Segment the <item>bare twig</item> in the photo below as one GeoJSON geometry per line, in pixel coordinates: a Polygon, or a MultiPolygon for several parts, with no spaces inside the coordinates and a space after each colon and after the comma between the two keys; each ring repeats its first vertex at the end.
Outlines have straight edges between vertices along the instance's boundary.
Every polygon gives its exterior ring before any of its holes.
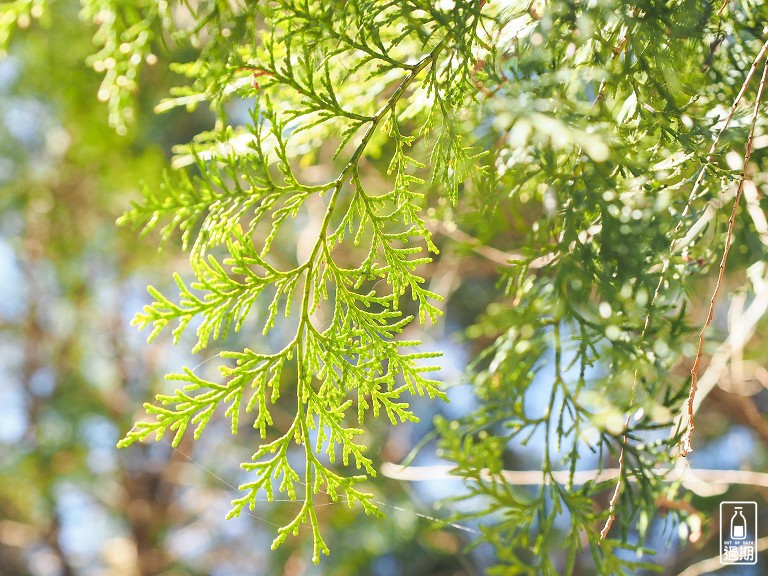
{"type": "Polygon", "coordinates": [[[720,265],[717,281],[710,300],[708,315],[699,335],[699,339],[696,357],[691,372],[691,382],[689,396],[687,402],[687,428],[683,436],[681,453],[684,457],[693,450],[691,443],[692,434],[695,428],[693,404],[698,387],[698,372],[701,361],[706,332],[713,318],[716,300],[723,280],[725,268],[732,240],[735,219],[743,191],[752,150],[756,123],[763,91],[768,73],[768,62],[766,62],[756,96],[741,176],[734,203],[728,223],[728,227],[723,254],[720,265]]]}
{"type": "Polygon", "coordinates": [[[720,344],[714,353],[706,371],[698,381],[699,389],[693,405],[694,414],[698,411],[704,399],[716,386],[725,371],[729,359],[736,353],[742,350],[754,333],[758,323],[768,311],[768,274],[763,277],[759,283],[755,280],[754,292],[755,297],[740,317],[738,322],[734,322],[734,327],[724,342],[720,344]]]}
{"type": "MultiPolygon", "coordinates": [[[[605,523],[600,533],[599,543],[606,539],[615,519],[615,509],[618,502],[623,484],[624,461],[627,438],[626,430],[628,430],[630,418],[630,413],[628,412],[625,420],[624,427],[625,433],[622,438],[622,444],[618,460],[618,471],[616,484],[613,493],[609,502],[609,513],[605,523]]],[[[632,404],[634,403],[634,399],[636,388],[636,376],[637,372],[635,372],[635,377],[632,388],[632,404]]]]}
{"type": "MultiPolygon", "coordinates": [[[[699,172],[691,192],[673,232],[673,241],[670,247],[671,254],[675,251],[675,240],[686,216],[688,214],[702,184],[708,164],[712,161],[721,137],[729,125],[739,104],[743,97],[759,63],[768,51],[768,41],[766,41],[753,62],[741,87],[722,125],[711,145],[704,165],[699,172]]],[[[621,492],[623,473],[618,473],[616,487],[609,503],[609,513],[604,526],[600,533],[600,542],[606,538],[615,520],[615,509],[621,492]]],[[[657,286],[652,297],[641,334],[641,337],[645,335],[649,326],[651,314],[659,295],[670,263],[670,259],[665,259],[662,268],[657,286]]],[[[625,433],[622,438],[622,444],[618,460],[619,470],[623,472],[625,451],[627,439],[626,432],[629,426],[631,410],[627,410],[624,427],[625,433]]],[[[634,403],[638,373],[635,369],[631,391],[630,408],[634,403]]],[[[744,168],[746,171],[746,161],[744,168]]]]}
{"type": "Polygon", "coordinates": [[[704,165],[699,172],[685,207],[681,215],[676,232],[682,224],[682,220],[686,217],[701,186],[709,163],[712,161],[720,139],[722,135],[728,127],[738,107],[760,62],[768,51],[768,41],[766,41],[751,65],[740,90],[723,122],[723,124],[711,145],[704,165]]]}
{"type": "MultiPolygon", "coordinates": [[[[714,155],[722,135],[729,126],[738,107],[760,62],[768,50],[768,41],[766,41],[755,58],[735,99],[728,113],[724,119],[721,127],[711,145],[704,164],[698,174],[696,180],[675,228],[673,234],[673,238],[677,238],[677,233],[682,226],[684,219],[690,210],[702,184],[709,164],[714,159],[714,155]]],[[[675,252],[682,247],[682,243],[687,240],[689,243],[692,239],[687,235],[682,241],[673,241],[670,251],[675,252]]],[[[668,262],[666,262],[662,273],[662,281],[668,265],[668,262]]],[[[650,307],[653,308],[653,300],[650,307]]]]}

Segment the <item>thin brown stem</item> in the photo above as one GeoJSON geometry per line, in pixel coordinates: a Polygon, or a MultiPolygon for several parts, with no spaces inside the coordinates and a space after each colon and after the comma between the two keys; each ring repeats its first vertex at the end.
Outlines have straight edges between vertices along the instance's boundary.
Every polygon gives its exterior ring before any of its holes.
{"type": "Polygon", "coordinates": [[[727,260],[731,245],[736,216],[744,188],[749,163],[753,146],[754,134],[763,91],[768,73],[768,62],[766,62],[756,96],[744,158],[744,162],[734,203],[729,219],[724,249],[719,269],[717,281],[711,297],[707,318],[700,332],[696,356],[691,372],[691,382],[687,406],[687,427],[682,440],[681,456],[685,456],[693,451],[691,441],[693,432],[695,428],[693,404],[698,387],[698,373],[701,362],[706,333],[712,321],[717,297],[722,284],[727,260]]]}
{"type": "Polygon", "coordinates": [[[740,90],[723,122],[723,125],[718,132],[710,147],[704,165],[699,172],[685,207],[682,213],[676,231],[682,224],[682,222],[689,212],[703,181],[708,165],[712,161],[721,137],[730,124],[732,120],[737,108],[741,101],[760,62],[768,51],[768,41],[766,41],[754,60],[747,74],[740,90]]]}
{"type": "MultiPolygon", "coordinates": [[[[677,236],[702,184],[708,165],[713,159],[722,134],[728,128],[738,106],[741,101],[760,62],[768,51],[768,41],[766,41],[755,58],[735,99],[721,127],[711,145],[707,155],[705,163],[700,170],[689,197],[672,234],[673,240],[669,251],[674,252],[675,242],[677,236]]],[[[606,538],[615,520],[615,509],[622,489],[625,451],[627,439],[626,432],[629,426],[631,410],[627,410],[624,426],[625,433],[622,438],[622,444],[618,460],[619,470],[616,487],[609,503],[609,513],[604,526],[600,533],[600,543],[606,538]]],[[[658,283],[652,297],[641,334],[641,338],[645,335],[649,326],[651,314],[659,296],[670,263],[670,259],[664,259],[658,283]]],[[[630,408],[634,403],[638,373],[635,369],[631,391],[630,408]]],[[[692,409],[692,396],[689,401],[689,422],[693,422],[692,409]]],[[[759,102],[765,77],[763,76],[758,97],[756,101],[756,109],[759,102]]],[[[754,122],[751,129],[748,149],[751,153],[751,145],[754,126],[754,122]]],[[[739,191],[743,190],[743,184],[744,178],[742,178],[739,191]]],[[[744,169],[746,171],[746,159],[744,169]]]]}

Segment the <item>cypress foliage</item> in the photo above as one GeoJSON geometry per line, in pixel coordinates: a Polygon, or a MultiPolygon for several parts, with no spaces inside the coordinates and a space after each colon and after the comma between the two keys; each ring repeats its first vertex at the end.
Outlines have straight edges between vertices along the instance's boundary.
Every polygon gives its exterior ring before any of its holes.
{"type": "MultiPolygon", "coordinates": [[[[182,242],[192,272],[174,275],[177,292],[148,288],[153,300],[134,320],[153,339],[167,329],[177,343],[194,331],[196,352],[246,327],[263,332],[252,346],[223,352],[219,379],[206,380],[187,367],[168,377],[178,388],[145,405],[148,418],[129,431],[119,446],[171,433],[175,445],[188,432],[198,438],[220,406],[236,432],[243,423],[258,429],[263,442],[242,466],[250,475],[229,516],[255,506],[258,493],[304,501],[294,519],[278,530],[273,548],[307,524],[313,529],[315,562],[327,551],[312,502],[318,492],[380,514],[363,482],[377,473],[361,437],[370,418],[415,422],[408,397],[447,398],[434,376],[440,357],[406,336],[410,325],[440,323],[442,296],[427,288],[433,260],[440,257],[435,227],[467,229],[479,242],[505,251],[507,261],[497,266],[499,293],[468,333],[472,345],[487,344],[466,371],[478,401],[474,411],[458,421],[437,420],[441,452],[469,487],[483,530],[478,542],[491,542],[500,561],[491,574],[572,573],[580,550],[590,548],[597,573],[614,574],[649,565],[620,549],[642,551],[643,538],[660,500],[686,498],[662,473],[696,441],[685,401],[693,407],[698,361],[692,379],[673,374],[672,367],[702,354],[692,321],[686,309],[697,276],[729,258],[727,267],[760,275],[767,249],[755,211],[736,211],[746,180],[760,173],[766,155],[753,142],[765,132],[765,114],[759,110],[768,8],[760,2],[640,1],[387,1],[383,2],[83,0],[82,16],[97,27],[92,67],[105,75],[98,97],[108,104],[110,121],[119,133],[129,129],[143,67],[154,64],[167,45],[184,46],[187,58],[170,65],[184,79],[156,109],[209,105],[218,120],[214,129],[180,149],[162,187],[147,190],[120,222],[182,242]],[[541,486],[526,491],[503,474],[512,444],[541,443],[541,486]],[[589,455],[596,467],[619,460],[619,480],[574,482],[580,461],[589,455]],[[309,223],[294,254],[280,243],[294,222],[309,223]],[[336,173],[318,179],[306,168],[329,156],[336,173]],[[292,412],[292,423],[278,432],[272,415],[277,404],[292,412]],[[365,177],[374,170],[389,183],[383,192],[365,177]],[[238,118],[234,103],[248,103],[249,121],[238,118]],[[298,444],[304,454],[300,466],[288,453],[298,444]],[[544,409],[534,409],[533,395],[546,397],[544,409]]],[[[18,1],[4,8],[0,41],[8,41],[11,23],[44,3],[18,1]]]]}

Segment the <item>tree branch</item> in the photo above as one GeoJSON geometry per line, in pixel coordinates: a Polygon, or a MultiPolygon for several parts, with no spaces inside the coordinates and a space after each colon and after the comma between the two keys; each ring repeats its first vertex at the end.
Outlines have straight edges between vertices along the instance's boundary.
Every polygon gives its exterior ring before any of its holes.
{"type": "MultiPolygon", "coordinates": [[[[722,135],[729,125],[739,104],[743,97],[759,63],[768,50],[768,41],[766,41],[759,52],[749,70],[740,90],[733,103],[721,127],[711,145],[704,164],[700,170],[679,220],[673,231],[673,241],[670,247],[670,253],[674,253],[680,247],[680,243],[675,240],[684,220],[690,209],[701,185],[708,165],[712,161],[722,135]]],[[[609,515],[600,534],[600,542],[606,538],[615,519],[615,510],[621,491],[622,475],[619,474],[617,483],[609,504],[609,515]]],[[[670,263],[670,259],[665,259],[662,268],[658,282],[650,303],[641,335],[645,335],[650,322],[651,312],[659,296],[670,263]]],[[[618,462],[620,469],[623,469],[626,444],[627,438],[624,434],[618,462]]],[[[630,407],[634,402],[637,379],[637,371],[635,369],[631,391],[632,397],[630,407]]],[[[734,209],[738,206],[738,199],[743,186],[745,171],[737,193],[737,198],[734,209]]],[[[628,411],[626,416],[624,430],[628,429],[632,411],[628,411]]],[[[749,142],[751,146],[754,130],[754,117],[749,142]]],[[[691,406],[694,399],[695,391],[693,391],[690,400],[691,406]]],[[[756,105],[756,111],[760,98],[758,94],[756,105]]],[[[760,90],[761,92],[765,78],[763,77],[760,90]]],[[[691,413],[690,420],[691,425],[693,421],[691,413]]],[[[744,171],[747,163],[745,158],[744,171]]]]}
{"type": "Polygon", "coordinates": [[[682,446],[681,455],[686,456],[693,451],[691,442],[693,432],[695,428],[693,407],[698,386],[698,372],[702,356],[706,332],[713,318],[716,300],[723,280],[727,259],[732,241],[735,219],[743,192],[753,145],[754,134],[763,91],[768,73],[768,60],[764,68],[755,101],[746,148],[743,167],[733,207],[728,223],[728,227],[723,254],[715,287],[710,300],[708,315],[699,335],[699,341],[695,360],[691,372],[691,380],[689,396],[687,402],[687,428],[681,442],[682,446]]]}

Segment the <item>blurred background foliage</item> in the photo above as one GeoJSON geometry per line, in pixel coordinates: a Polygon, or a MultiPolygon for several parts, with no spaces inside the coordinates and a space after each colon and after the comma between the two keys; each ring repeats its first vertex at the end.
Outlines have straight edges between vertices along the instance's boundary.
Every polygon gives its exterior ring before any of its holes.
{"type": "MultiPolygon", "coordinates": [[[[396,473],[369,481],[387,519],[377,520],[338,503],[317,508],[332,555],[319,566],[310,564],[311,537],[303,533],[273,553],[269,548],[275,530],[295,513],[296,502],[260,503],[255,512],[227,522],[223,519],[245,475],[236,467],[260,442],[253,430],[230,437],[228,422],[215,420],[198,443],[185,439],[176,451],[164,442],[117,451],[114,444],[142,414],[136,409],[155,392],[168,389],[161,376],[185,363],[213,369],[215,348],[190,358],[165,337],[148,346],[129,322],[148,300],[145,287],[188,267],[174,238],[159,252],[157,235],[144,239],[114,221],[141,196],[142,185],[154,190],[178,149],[222,119],[202,106],[153,112],[178,79],[168,72],[169,62],[192,61],[195,51],[170,43],[135,74],[141,87],[130,118],[108,121],[124,93],[105,92],[101,77],[85,64],[94,52],[94,28],[84,25],[78,1],[16,1],[1,6],[0,41],[9,52],[0,65],[0,556],[0,575],[115,575],[196,574],[474,575],[526,553],[506,547],[505,532],[548,519],[524,516],[519,503],[561,496],[513,484],[468,483],[446,478],[437,466],[450,462],[469,479],[490,462],[511,471],[539,469],[549,430],[525,444],[509,432],[511,398],[521,413],[545,410],[553,385],[529,393],[536,374],[528,366],[541,358],[553,366],[552,326],[561,326],[565,342],[576,327],[569,314],[584,314],[604,331],[617,309],[600,307],[600,295],[616,296],[615,285],[645,277],[646,299],[657,281],[639,252],[660,253],[669,246],[656,204],[640,205],[625,215],[617,199],[572,182],[574,173],[554,152],[571,146],[556,140],[568,123],[573,141],[590,132],[578,98],[562,91],[564,74],[544,74],[549,58],[572,58],[567,45],[546,42],[571,28],[567,3],[553,3],[550,36],[533,38],[529,61],[519,63],[519,83],[493,77],[494,66],[477,72],[482,81],[503,87],[483,104],[489,122],[472,135],[494,155],[493,182],[461,188],[458,208],[437,197],[430,213],[441,255],[429,271],[431,289],[446,296],[444,321],[421,336],[429,349],[443,349],[441,378],[449,384],[450,405],[415,398],[412,407],[422,422],[394,427],[375,421],[365,436],[377,465],[403,461],[416,445],[421,448],[414,462],[427,476],[412,483],[396,473]],[[553,208],[565,204],[588,232],[602,200],[606,216],[598,239],[560,257],[556,274],[533,279],[508,266],[507,254],[526,242],[529,262],[577,239],[558,237],[553,208]],[[605,286],[572,283],[596,257],[603,260],[605,286]],[[578,304],[543,330],[535,330],[565,292],[578,304]],[[522,152],[532,132],[544,135],[530,158],[522,152]],[[492,532],[471,515],[479,510],[502,528],[492,532]],[[536,80],[537,99],[531,102],[528,76],[536,80]],[[471,378],[463,376],[466,366],[477,358],[471,378]]],[[[765,353],[765,252],[764,201],[766,140],[763,114],[746,195],[748,207],[741,215],[709,350],[721,359],[708,377],[715,380],[698,416],[696,451],[687,459],[693,468],[764,471],[768,440],[765,353]]],[[[689,39],[676,45],[690,51],[671,55],[653,44],[665,31],[651,22],[630,39],[648,60],[690,79],[680,85],[667,74],[674,93],[654,92],[658,100],[639,101],[647,87],[609,97],[608,108],[627,122],[663,118],[638,142],[583,140],[586,170],[607,189],[663,157],[663,144],[647,156],[639,153],[668,138],[669,125],[693,125],[677,143],[703,161],[710,127],[687,107],[701,81],[731,89],[707,94],[706,104],[729,107],[755,52],[743,48],[765,37],[766,7],[734,2],[729,50],[716,50],[720,29],[698,25],[719,7],[708,3],[675,2],[670,9],[689,15],[689,31],[678,21],[680,35],[705,30],[713,56],[702,70],[700,46],[689,39]],[[608,154],[627,171],[620,175],[601,170],[608,154]]],[[[751,476],[742,483],[716,483],[710,478],[698,484],[690,477],[684,497],[660,500],[654,487],[652,505],[621,521],[630,541],[639,542],[633,521],[651,526],[643,545],[657,553],[648,559],[668,574],[698,575],[697,562],[717,555],[717,511],[720,500],[765,500],[766,482],[751,476]]],[[[656,423],[672,417],[662,410],[680,406],[696,328],[702,324],[717,268],[725,216],[720,214],[703,239],[672,264],[676,275],[668,299],[685,298],[685,319],[676,314],[644,343],[664,360],[644,373],[648,379],[669,378],[670,386],[652,387],[643,407],[656,423]]],[[[613,450],[586,460],[581,469],[614,466],[629,386],[610,377],[630,370],[634,356],[617,354],[617,364],[587,374],[600,394],[587,397],[613,450]]],[[[748,115],[740,109],[738,130],[724,137],[720,168],[712,180],[732,178],[743,152],[748,115]]],[[[571,504],[600,529],[591,514],[605,511],[613,484],[609,481],[574,496],[571,504]]],[[[638,332],[646,311],[636,288],[622,296],[623,330],[638,332]]],[[[656,189],[693,177],[698,165],[671,158],[669,166],[658,166],[656,189]]],[[[387,159],[370,156],[366,187],[385,190],[387,159]]],[[[333,171],[331,151],[320,149],[306,164],[318,181],[333,171]]],[[[545,547],[556,566],[564,565],[558,550],[568,526],[559,518],[545,547]]],[[[303,229],[299,222],[277,248],[293,259],[303,229]]],[[[594,573],[588,554],[575,561],[577,574],[594,573]]],[[[638,438],[657,438],[651,422],[637,426],[638,438]]],[[[546,4],[534,2],[524,11],[536,15],[546,4]]],[[[598,356],[609,348],[595,339],[598,356]]],[[[228,112],[245,116],[232,102],[228,112]]],[[[288,417],[276,411],[277,427],[288,417]]],[[[588,35],[588,20],[576,23],[588,35]]]]}

